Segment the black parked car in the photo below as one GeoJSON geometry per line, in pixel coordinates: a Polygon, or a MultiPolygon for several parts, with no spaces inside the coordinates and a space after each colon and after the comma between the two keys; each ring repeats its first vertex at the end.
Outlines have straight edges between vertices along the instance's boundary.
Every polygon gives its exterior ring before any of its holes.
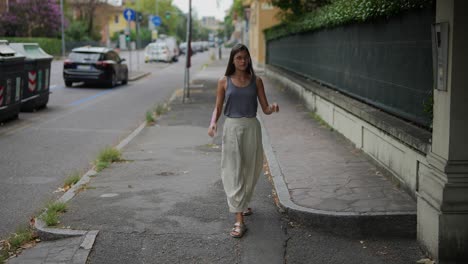
{"type": "Polygon", "coordinates": [[[115,51],[111,49],[103,47],[93,47],[87,46],[85,47],[75,48],[69,55],[68,59],[64,61],[63,76],[66,86],[71,87],[73,82],[97,83],[107,85],[105,86],[114,87],[119,82],[125,85],[128,81],[128,69],[127,65],[123,63],[126,59],[121,59],[115,51]]]}

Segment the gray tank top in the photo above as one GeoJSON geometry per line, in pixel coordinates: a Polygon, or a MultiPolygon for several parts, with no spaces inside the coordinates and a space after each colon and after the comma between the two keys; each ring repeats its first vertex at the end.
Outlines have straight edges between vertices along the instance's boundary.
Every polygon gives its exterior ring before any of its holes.
{"type": "Polygon", "coordinates": [[[233,84],[231,78],[228,76],[226,76],[227,80],[227,86],[225,99],[226,105],[225,103],[224,115],[228,117],[235,118],[250,117],[256,117],[257,109],[258,105],[257,98],[256,75],[253,75],[249,84],[245,87],[238,87],[233,84]]]}

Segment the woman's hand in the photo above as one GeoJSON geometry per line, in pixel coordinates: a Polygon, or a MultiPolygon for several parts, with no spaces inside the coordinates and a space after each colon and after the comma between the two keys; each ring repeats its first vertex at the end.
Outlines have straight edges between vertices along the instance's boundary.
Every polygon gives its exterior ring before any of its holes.
{"type": "Polygon", "coordinates": [[[280,112],[279,111],[279,107],[277,103],[272,103],[274,104],[269,105],[269,109],[270,113],[280,112]]]}
{"type": "Polygon", "coordinates": [[[215,123],[211,123],[208,129],[208,134],[210,137],[214,137],[216,133],[217,129],[217,124],[215,123]]]}

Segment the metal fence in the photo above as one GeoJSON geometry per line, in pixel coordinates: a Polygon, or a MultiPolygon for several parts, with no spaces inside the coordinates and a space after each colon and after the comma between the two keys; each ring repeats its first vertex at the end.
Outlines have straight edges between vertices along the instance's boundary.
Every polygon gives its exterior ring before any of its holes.
{"type": "Polygon", "coordinates": [[[414,11],[387,20],[383,19],[372,23],[354,24],[327,30],[294,35],[267,42],[267,63],[295,72],[308,78],[316,80],[342,92],[391,113],[424,126],[429,126],[431,122],[430,115],[424,109],[430,100],[433,82],[431,26],[435,19],[435,11],[431,9],[414,11]]]}

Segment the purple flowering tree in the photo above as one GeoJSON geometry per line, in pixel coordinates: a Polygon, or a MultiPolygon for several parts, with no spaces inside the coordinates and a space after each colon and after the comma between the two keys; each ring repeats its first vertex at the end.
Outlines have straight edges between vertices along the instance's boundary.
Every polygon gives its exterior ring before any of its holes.
{"type": "Polygon", "coordinates": [[[61,23],[60,8],[56,0],[10,0],[9,11],[0,14],[0,35],[6,36],[23,37],[56,37],[60,35],[60,27],[61,23]]]}

